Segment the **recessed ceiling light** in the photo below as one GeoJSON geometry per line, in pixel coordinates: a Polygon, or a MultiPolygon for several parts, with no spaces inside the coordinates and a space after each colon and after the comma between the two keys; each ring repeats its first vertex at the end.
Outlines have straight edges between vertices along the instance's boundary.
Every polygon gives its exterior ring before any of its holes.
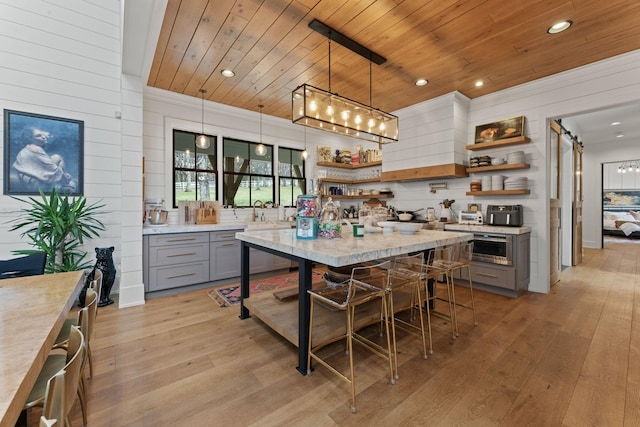
{"type": "Polygon", "coordinates": [[[221,71],[221,74],[226,77],[233,77],[235,76],[235,72],[232,72],[234,71],[227,69],[225,69],[221,71]]]}
{"type": "Polygon", "coordinates": [[[621,124],[621,122],[617,121],[613,121],[615,122],[611,122],[610,125],[613,126],[617,126],[621,124]]]}
{"type": "Polygon", "coordinates": [[[619,138],[623,138],[624,136],[624,134],[623,133],[620,133],[616,134],[616,137],[619,138]]]}
{"type": "Polygon", "coordinates": [[[556,34],[561,32],[564,31],[570,27],[573,23],[571,20],[565,20],[567,21],[562,21],[554,24],[550,27],[547,29],[547,33],[552,34],[556,34]]]}
{"type": "Polygon", "coordinates": [[[475,86],[478,87],[482,87],[484,83],[482,82],[484,81],[476,81],[475,86]]]}
{"type": "Polygon", "coordinates": [[[428,80],[426,79],[417,79],[415,83],[416,86],[424,86],[428,84],[428,80]]]}

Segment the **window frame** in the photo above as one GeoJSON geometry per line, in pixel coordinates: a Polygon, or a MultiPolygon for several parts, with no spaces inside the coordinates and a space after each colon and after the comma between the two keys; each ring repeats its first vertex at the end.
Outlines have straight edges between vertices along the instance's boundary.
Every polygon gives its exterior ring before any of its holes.
{"type": "Polygon", "coordinates": [[[297,180],[302,181],[301,194],[306,194],[306,161],[302,156],[302,152],[305,150],[281,146],[278,146],[278,172],[277,177],[278,199],[278,205],[281,205],[285,207],[295,207],[296,198],[293,197],[293,186],[290,186],[292,193],[292,205],[283,205],[282,201],[281,184],[281,180],[286,179],[297,180]],[[302,171],[302,175],[301,177],[285,175],[280,175],[280,163],[286,163],[292,166],[291,168],[293,171],[293,160],[296,155],[301,159],[302,163],[301,167],[302,171]],[[280,155],[282,150],[286,150],[289,151],[289,162],[283,162],[280,155]]]}
{"type": "MultiPolygon", "coordinates": [[[[270,152],[271,174],[250,173],[252,160],[260,160],[251,154],[255,152],[255,148],[261,143],[228,136],[222,136],[222,184],[222,194],[223,204],[227,206],[232,205],[237,208],[250,208],[259,199],[263,203],[271,201],[273,204],[276,197],[276,181],[277,175],[275,174],[274,161],[275,145],[262,143],[267,149],[267,154],[263,157],[269,157],[270,152]],[[270,200],[264,200],[264,195],[260,199],[253,197],[253,188],[249,184],[249,205],[236,205],[235,202],[237,194],[237,189],[233,196],[233,203],[229,203],[226,198],[227,190],[227,176],[240,177],[241,180],[248,176],[250,182],[255,178],[263,177],[264,178],[271,179],[272,185],[270,200]],[[246,145],[246,156],[242,158],[249,161],[248,168],[249,172],[241,173],[234,170],[231,172],[227,172],[227,163],[226,142],[232,142],[246,145]]],[[[232,182],[236,182],[235,177],[232,182]]],[[[232,156],[230,158],[236,158],[232,156]]]]}
{"type": "MultiPolygon", "coordinates": [[[[178,203],[176,193],[176,172],[182,171],[185,172],[193,172],[197,177],[199,173],[207,173],[215,176],[215,187],[214,194],[210,196],[210,200],[218,200],[218,190],[220,177],[218,167],[218,155],[217,144],[218,136],[205,133],[210,141],[210,147],[205,150],[209,153],[213,152],[215,162],[210,162],[214,169],[199,169],[197,166],[197,161],[194,161],[194,167],[190,168],[176,167],[176,133],[188,134],[193,136],[193,151],[197,157],[199,151],[202,152],[203,150],[197,148],[195,144],[197,138],[202,132],[195,132],[178,128],[173,128],[171,133],[172,137],[172,149],[171,153],[172,165],[172,175],[171,179],[172,185],[171,189],[172,203],[173,208],[178,208],[178,203]]],[[[196,178],[195,185],[196,202],[198,199],[198,181],[196,178]]]]}

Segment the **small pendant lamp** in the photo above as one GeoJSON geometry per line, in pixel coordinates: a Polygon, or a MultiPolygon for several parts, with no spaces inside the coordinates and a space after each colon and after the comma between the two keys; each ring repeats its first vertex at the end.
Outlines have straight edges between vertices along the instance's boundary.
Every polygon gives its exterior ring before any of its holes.
{"type": "Polygon", "coordinates": [[[259,104],[258,106],[260,109],[260,143],[256,146],[255,150],[255,154],[259,156],[265,156],[267,153],[267,149],[265,145],[263,144],[262,139],[262,110],[264,106],[263,104],[259,104]]]}
{"type": "Polygon", "coordinates": [[[202,124],[201,133],[196,139],[196,144],[197,148],[201,149],[205,149],[209,148],[210,144],[209,138],[204,134],[204,96],[207,91],[203,89],[198,90],[202,95],[202,124]]]}

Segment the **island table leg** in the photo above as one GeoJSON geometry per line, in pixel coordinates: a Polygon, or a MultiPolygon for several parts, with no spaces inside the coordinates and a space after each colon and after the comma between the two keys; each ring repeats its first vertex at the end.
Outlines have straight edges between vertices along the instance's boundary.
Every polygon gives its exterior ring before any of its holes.
{"type": "Polygon", "coordinates": [[[298,312],[299,317],[298,322],[299,330],[298,335],[298,355],[299,359],[297,369],[302,375],[307,375],[308,369],[308,348],[310,336],[309,335],[310,309],[310,296],[308,292],[312,287],[312,261],[304,259],[298,260],[299,276],[299,296],[298,301],[299,305],[298,312]]]}

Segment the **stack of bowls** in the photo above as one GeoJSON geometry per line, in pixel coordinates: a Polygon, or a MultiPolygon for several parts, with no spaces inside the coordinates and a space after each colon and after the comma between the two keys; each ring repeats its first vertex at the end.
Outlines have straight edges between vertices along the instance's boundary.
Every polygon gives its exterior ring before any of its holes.
{"type": "Polygon", "coordinates": [[[503,184],[504,179],[504,175],[491,175],[491,190],[495,191],[498,190],[502,190],[504,189],[503,184]]]}
{"type": "Polygon", "coordinates": [[[516,151],[507,154],[507,163],[510,164],[523,163],[524,161],[524,151],[516,151]]]}
{"type": "Polygon", "coordinates": [[[480,180],[479,179],[475,179],[471,181],[470,186],[470,191],[473,192],[477,192],[482,191],[482,185],[480,180]]]}
{"type": "Polygon", "coordinates": [[[511,177],[504,180],[504,189],[507,190],[517,190],[526,189],[527,187],[527,177],[511,177]]]}
{"type": "Polygon", "coordinates": [[[481,188],[485,191],[490,191],[492,188],[492,179],[490,175],[484,175],[486,176],[482,176],[481,184],[481,188]]]}

